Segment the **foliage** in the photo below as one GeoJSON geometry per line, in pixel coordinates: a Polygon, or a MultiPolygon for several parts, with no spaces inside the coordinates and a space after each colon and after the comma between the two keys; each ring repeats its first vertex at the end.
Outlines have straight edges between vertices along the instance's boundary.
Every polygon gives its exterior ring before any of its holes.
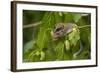
{"type": "Polygon", "coordinates": [[[29,24],[33,23],[42,21],[41,22],[39,25],[32,27],[23,29],[23,61],[26,62],[50,61],[68,60],[71,60],[90,59],[90,40],[91,34],[90,27],[79,28],[82,26],[89,25],[90,25],[90,14],[87,14],[87,16],[82,16],[83,13],[79,13],[63,12],[59,12],[41,11],[31,11],[23,10],[23,26],[27,25],[31,25],[29,24]],[[59,23],[65,23],[66,26],[68,22],[69,23],[73,23],[75,24],[71,32],[70,33],[65,35],[56,40],[53,40],[51,33],[55,28],[58,24],[59,23]],[[80,40],[81,40],[83,48],[82,52],[80,54],[79,53],[75,59],[73,56],[74,54],[80,50],[80,40]]]}

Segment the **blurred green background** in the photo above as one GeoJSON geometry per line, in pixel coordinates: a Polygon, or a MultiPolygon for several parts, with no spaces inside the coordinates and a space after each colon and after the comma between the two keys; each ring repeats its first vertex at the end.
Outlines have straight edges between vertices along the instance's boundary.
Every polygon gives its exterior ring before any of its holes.
{"type": "Polygon", "coordinates": [[[23,11],[23,62],[32,62],[49,61],[55,61],[72,60],[78,60],[91,59],[91,55],[90,57],[91,51],[91,14],[83,13],[62,12],[40,11],[24,10],[23,11]],[[53,30],[57,23],[75,23],[78,27],[82,27],[83,28],[79,28],[79,30],[80,34],[77,34],[71,35],[77,38],[73,38],[71,39],[73,40],[65,39],[62,38],[62,39],[55,41],[53,41],[51,36],[50,33],[53,30]],[[74,58],[73,55],[77,52],[79,51],[80,47],[79,41],[81,40],[83,48],[82,52],[74,58]],[[67,46],[64,42],[67,40],[68,42],[67,46]],[[80,39],[76,39],[78,38],[76,37],[80,37],[80,39]],[[72,42],[74,42],[75,45],[74,46],[72,42]],[[83,27],[85,26],[87,26],[88,27],[83,27]]]}

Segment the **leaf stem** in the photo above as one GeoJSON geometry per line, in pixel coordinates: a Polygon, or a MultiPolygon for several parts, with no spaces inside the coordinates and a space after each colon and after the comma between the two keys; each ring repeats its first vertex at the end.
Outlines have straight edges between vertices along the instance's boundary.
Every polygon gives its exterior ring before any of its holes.
{"type": "Polygon", "coordinates": [[[77,26],[80,28],[91,27],[91,25],[85,25],[83,26],[77,26]]]}

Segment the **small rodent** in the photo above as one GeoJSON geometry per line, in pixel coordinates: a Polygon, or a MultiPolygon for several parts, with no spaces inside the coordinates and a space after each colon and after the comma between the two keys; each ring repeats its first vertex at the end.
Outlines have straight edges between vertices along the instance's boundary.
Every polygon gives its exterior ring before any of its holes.
{"type": "Polygon", "coordinates": [[[54,29],[51,33],[52,36],[54,40],[56,40],[60,37],[64,36],[72,31],[73,28],[75,24],[73,23],[66,23],[68,24],[62,23],[58,23],[54,29]]]}

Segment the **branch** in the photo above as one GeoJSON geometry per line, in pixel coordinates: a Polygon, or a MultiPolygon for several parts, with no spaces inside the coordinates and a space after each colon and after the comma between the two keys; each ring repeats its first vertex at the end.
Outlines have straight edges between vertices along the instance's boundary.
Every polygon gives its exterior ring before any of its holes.
{"type": "MultiPolygon", "coordinates": [[[[23,26],[23,29],[33,27],[37,26],[43,22],[40,21],[38,22],[26,25],[23,26]]],[[[85,25],[83,26],[77,26],[80,28],[90,27],[90,25],[85,25]]]]}
{"type": "Polygon", "coordinates": [[[90,27],[92,25],[85,25],[83,26],[77,26],[80,28],[90,27]]]}
{"type": "Polygon", "coordinates": [[[34,27],[42,23],[41,21],[31,24],[25,25],[24,24],[23,29],[27,28],[34,27]]]}

